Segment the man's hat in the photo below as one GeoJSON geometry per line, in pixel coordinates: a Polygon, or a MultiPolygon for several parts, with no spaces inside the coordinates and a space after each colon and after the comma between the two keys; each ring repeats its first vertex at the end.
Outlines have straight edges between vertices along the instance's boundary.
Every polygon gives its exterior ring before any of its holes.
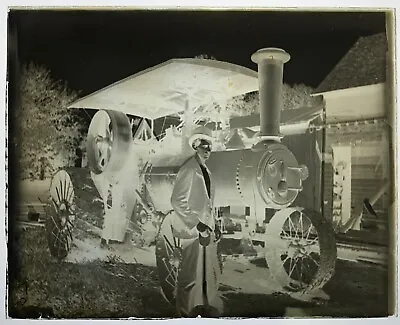
{"type": "MultiPolygon", "coordinates": [[[[189,144],[192,148],[196,140],[205,140],[211,143],[213,142],[212,133],[210,129],[206,127],[202,126],[200,126],[193,130],[191,137],[189,139],[189,144]]],[[[198,141],[199,143],[201,142],[199,141],[198,141]]]]}

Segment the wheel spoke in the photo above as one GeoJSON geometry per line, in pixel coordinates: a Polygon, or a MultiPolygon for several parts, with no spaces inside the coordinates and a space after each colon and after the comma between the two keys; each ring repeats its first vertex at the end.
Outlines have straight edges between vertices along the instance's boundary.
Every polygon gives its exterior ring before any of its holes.
{"type": "Polygon", "coordinates": [[[68,194],[67,201],[71,203],[72,205],[73,201],[73,196],[74,192],[72,187],[69,183],[68,185],[68,194]],[[70,190],[71,188],[71,192],[70,190]]]}
{"type": "Polygon", "coordinates": [[[163,262],[166,269],[167,269],[168,273],[166,278],[170,277],[171,276],[172,276],[173,267],[169,262],[167,258],[165,258],[167,257],[163,258],[163,262]]]}
{"type": "Polygon", "coordinates": [[[61,200],[59,192],[57,187],[55,188],[56,190],[57,196],[60,203],[61,203],[61,200]]]}
{"type": "Polygon", "coordinates": [[[56,238],[58,242],[61,242],[63,238],[61,237],[63,237],[63,233],[61,232],[62,231],[58,232],[58,234],[56,238]]]}
{"type": "Polygon", "coordinates": [[[65,199],[64,195],[64,191],[62,181],[60,178],[59,182],[60,186],[59,189],[60,187],[60,193],[62,201],[64,199],[65,199]]]}
{"type": "MultiPolygon", "coordinates": [[[[292,218],[292,222],[294,229],[295,227],[296,235],[296,236],[299,240],[299,220],[293,220],[292,218]]],[[[299,215],[297,212],[296,215],[299,215]]]]}
{"type": "Polygon", "coordinates": [[[73,239],[72,234],[72,230],[69,226],[65,227],[67,228],[68,234],[70,235],[71,241],[73,239]]]}
{"type": "Polygon", "coordinates": [[[173,246],[170,242],[166,235],[163,235],[164,238],[168,248],[169,248],[172,252],[174,248],[173,246]]]}
{"type": "Polygon", "coordinates": [[[300,211],[299,215],[300,223],[299,221],[300,227],[301,235],[302,239],[304,234],[303,227],[303,215],[300,211]]]}
{"type": "Polygon", "coordinates": [[[317,236],[312,240],[307,242],[306,246],[312,246],[318,242],[318,236],[317,236]]]}
{"type": "Polygon", "coordinates": [[[52,232],[53,234],[56,238],[56,240],[54,244],[52,245],[57,249],[57,253],[56,256],[60,256],[60,251],[62,247],[63,244],[65,249],[65,238],[63,241],[62,238],[59,236],[58,236],[52,232]]]}
{"type": "Polygon", "coordinates": [[[69,242],[67,238],[65,239],[65,243],[67,251],[69,251],[69,242]]]}
{"type": "MultiPolygon", "coordinates": [[[[295,263],[294,261],[293,267],[291,266],[289,272],[289,276],[290,278],[297,264],[298,260],[296,257],[295,263]]],[[[294,259],[291,259],[291,265],[292,265],[292,260],[294,259]]]]}
{"type": "Polygon", "coordinates": [[[300,263],[300,281],[303,281],[303,259],[300,263]]]}
{"type": "Polygon", "coordinates": [[[64,181],[64,198],[66,201],[67,197],[67,179],[65,176],[64,181]]]}
{"type": "Polygon", "coordinates": [[[287,256],[282,262],[283,267],[285,263],[285,262],[291,257],[287,256]]]}
{"type": "Polygon", "coordinates": [[[68,186],[66,190],[66,199],[65,197],[66,203],[67,201],[70,206],[72,204],[71,200],[72,196],[72,191],[70,191],[70,186],[68,183],[68,186]]]}
{"type": "Polygon", "coordinates": [[[291,238],[290,234],[288,234],[283,228],[282,230],[283,234],[285,238],[290,240],[291,238]]]}
{"type": "Polygon", "coordinates": [[[301,281],[301,279],[299,277],[300,274],[299,269],[299,264],[301,265],[300,259],[296,259],[297,263],[296,261],[296,266],[294,267],[294,271],[292,272],[296,273],[296,279],[297,281],[301,281]]]}
{"type": "MultiPolygon", "coordinates": [[[[65,246],[65,238],[62,238],[66,236],[65,235],[63,229],[59,227],[59,226],[55,220],[53,216],[51,216],[52,221],[56,228],[56,233],[55,234],[53,230],[52,233],[55,239],[55,242],[58,243],[58,249],[60,245],[63,241],[65,246]]],[[[69,231],[69,229],[67,226],[67,231],[69,231]]],[[[72,237],[72,232],[71,235],[72,237]]],[[[59,253],[59,250],[58,251],[59,253]]]]}
{"type": "Polygon", "coordinates": [[[163,257],[163,262],[165,267],[168,272],[167,276],[166,276],[165,280],[170,286],[174,288],[177,281],[178,274],[178,270],[168,262],[166,260],[168,259],[164,258],[163,257]],[[172,282],[170,280],[171,278],[172,282]]]}
{"type": "Polygon", "coordinates": [[[50,216],[53,222],[53,223],[56,227],[58,231],[61,231],[59,227],[58,226],[58,225],[55,220],[53,216],[50,216]]]}
{"type": "Polygon", "coordinates": [[[291,217],[290,215],[288,219],[289,219],[289,227],[292,228],[293,228],[295,232],[295,236],[294,237],[295,239],[299,237],[297,237],[297,232],[291,218],[291,217]],[[291,224],[293,226],[291,227],[290,226],[291,224]]]}
{"type": "Polygon", "coordinates": [[[74,228],[74,225],[68,217],[67,223],[68,221],[68,224],[72,227],[70,228],[74,228]]]}
{"type": "Polygon", "coordinates": [[[311,223],[307,231],[307,235],[305,239],[308,240],[310,234],[313,227],[312,223],[311,223]]]}
{"type": "MultiPolygon", "coordinates": [[[[172,269],[174,268],[170,268],[168,271],[168,273],[166,279],[166,283],[167,281],[169,285],[174,288],[176,283],[177,277],[175,270],[172,269]],[[171,279],[172,281],[168,280],[171,279]]],[[[168,267],[167,268],[168,270],[168,267]]]]}
{"type": "Polygon", "coordinates": [[[311,254],[308,255],[311,259],[316,265],[318,267],[319,267],[319,263],[313,258],[311,254]]]}
{"type": "MultiPolygon", "coordinates": [[[[172,236],[174,244],[174,247],[179,247],[177,245],[177,241],[175,236],[173,234],[172,236]]],[[[173,228],[171,224],[170,229],[171,227],[171,233],[173,233],[173,228]]]]}
{"type": "Polygon", "coordinates": [[[171,283],[171,280],[170,282],[169,278],[172,277],[172,282],[174,280],[170,273],[169,273],[166,278],[166,282],[172,287],[174,287],[173,283],[171,283]]]}
{"type": "Polygon", "coordinates": [[[59,241],[59,237],[60,239],[59,234],[61,233],[57,232],[59,233],[54,233],[54,231],[52,231],[53,237],[55,238],[55,242],[59,241]]]}

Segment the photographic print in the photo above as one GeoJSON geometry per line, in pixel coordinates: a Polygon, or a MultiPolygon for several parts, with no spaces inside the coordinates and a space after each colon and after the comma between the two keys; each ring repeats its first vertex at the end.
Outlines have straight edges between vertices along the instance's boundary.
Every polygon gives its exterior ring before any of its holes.
{"type": "Polygon", "coordinates": [[[207,317],[211,318],[354,317],[387,317],[394,313],[395,217],[394,136],[394,12],[379,10],[357,10],[315,11],[275,9],[240,10],[138,9],[11,8],[8,15],[7,181],[7,315],[13,319],[95,319],[207,317]]]}

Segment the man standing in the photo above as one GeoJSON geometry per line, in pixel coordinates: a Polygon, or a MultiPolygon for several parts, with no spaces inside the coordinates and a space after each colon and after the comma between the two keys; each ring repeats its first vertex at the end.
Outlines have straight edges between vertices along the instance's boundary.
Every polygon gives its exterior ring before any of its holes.
{"type": "Polygon", "coordinates": [[[211,154],[212,139],[211,132],[208,128],[202,126],[195,129],[189,140],[190,145],[196,153],[183,164],[178,173],[171,198],[171,203],[175,213],[172,222],[174,236],[181,238],[182,248],[182,259],[177,282],[176,299],[177,309],[181,316],[195,317],[199,315],[205,317],[217,317],[222,314],[223,304],[218,292],[219,278],[222,272],[217,254],[217,244],[221,236],[221,232],[216,225],[216,220],[213,211],[214,192],[215,188],[212,180],[212,176],[205,163],[209,158],[211,154]]]}

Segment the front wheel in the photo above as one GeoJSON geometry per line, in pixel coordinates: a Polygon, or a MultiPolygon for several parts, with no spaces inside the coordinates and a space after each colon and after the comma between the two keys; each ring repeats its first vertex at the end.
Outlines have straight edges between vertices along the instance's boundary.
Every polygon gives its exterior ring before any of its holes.
{"type": "Polygon", "coordinates": [[[294,292],[300,292],[309,293],[315,290],[320,289],[330,280],[334,273],[337,256],[337,252],[335,236],[332,226],[322,215],[312,210],[295,207],[283,209],[277,212],[273,217],[267,227],[266,233],[265,248],[266,258],[272,277],[285,289],[294,292]]]}

